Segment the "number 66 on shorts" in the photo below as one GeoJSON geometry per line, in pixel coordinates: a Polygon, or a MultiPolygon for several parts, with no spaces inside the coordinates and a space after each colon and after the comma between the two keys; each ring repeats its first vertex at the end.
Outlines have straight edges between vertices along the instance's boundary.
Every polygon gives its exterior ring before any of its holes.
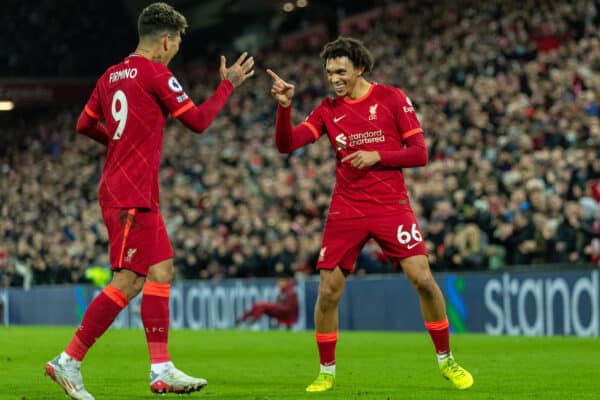
{"type": "Polygon", "coordinates": [[[421,242],[423,239],[421,234],[418,228],[416,223],[413,223],[410,232],[403,230],[403,225],[398,225],[397,236],[398,242],[401,244],[406,244],[410,246],[409,242],[421,242]]]}
{"type": "Polygon", "coordinates": [[[317,269],[333,269],[338,265],[347,271],[352,271],[357,258],[364,244],[370,239],[374,239],[379,245],[387,257],[394,262],[401,259],[417,255],[426,255],[427,253],[422,234],[418,225],[416,218],[411,210],[389,214],[373,215],[357,218],[328,218],[324,229],[321,253],[317,265],[317,269]]]}

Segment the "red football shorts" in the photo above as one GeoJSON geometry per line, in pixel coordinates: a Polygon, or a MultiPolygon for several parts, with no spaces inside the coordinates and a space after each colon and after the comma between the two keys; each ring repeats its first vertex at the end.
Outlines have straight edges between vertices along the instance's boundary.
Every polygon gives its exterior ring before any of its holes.
{"type": "Polygon", "coordinates": [[[146,277],[150,266],[173,257],[173,253],[164,222],[160,212],[141,209],[103,208],[102,213],[105,225],[107,227],[110,245],[110,259],[112,270],[128,269],[146,277]]]}
{"type": "Polygon", "coordinates": [[[317,263],[317,269],[334,269],[337,265],[348,271],[353,271],[356,260],[363,246],[368,240],[373,239],[377,242],[383,251],[394,263],[398,259],[402,259],[417,255],[426,255],[427,253],[422,234],[418,225],[416,218],[411,210],[406,210],[397,213],[346,219],[328,219],[325,225],[322,245],[317,263]]]}

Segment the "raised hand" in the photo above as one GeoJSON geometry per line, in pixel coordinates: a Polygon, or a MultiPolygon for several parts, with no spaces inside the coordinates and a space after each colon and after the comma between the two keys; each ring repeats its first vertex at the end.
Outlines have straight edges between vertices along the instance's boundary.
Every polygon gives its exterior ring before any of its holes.
{"type": "Polygon", "coordinates": [[[226,58],[222,55],[220,58],[220,66],[219,70],[221,79],[230,81],[235,88],[242,84],[245,80],[254,75],[254,61],[253,57],[248,57],[248,52],[243,52],[235,63],[228,68],[226,66],[226,58]]]}
{"type": "Polygon", "coordinates": [[[276,74],[276,73],[269,69],[265,71],[272,77],[273,81],[271,93],[281,106],[288,107],[291,103],[294,94],[295,86],[285,81],[276,74]]]}

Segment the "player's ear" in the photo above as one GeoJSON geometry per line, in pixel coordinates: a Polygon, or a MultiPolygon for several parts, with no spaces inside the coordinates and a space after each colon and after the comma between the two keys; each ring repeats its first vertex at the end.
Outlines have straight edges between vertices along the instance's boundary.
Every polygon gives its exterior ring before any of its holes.
{"type": "Polygon", "coordinates": [[[168,51],[169,45],[169,39],[168,35],[163,35],[160,40],[161,40],[161,46],[165,52],[168,51]]]}

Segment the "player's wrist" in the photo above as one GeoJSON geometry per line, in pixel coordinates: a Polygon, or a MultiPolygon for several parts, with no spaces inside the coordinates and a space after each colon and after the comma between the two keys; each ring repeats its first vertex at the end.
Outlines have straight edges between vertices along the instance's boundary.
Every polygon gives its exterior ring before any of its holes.
{"type": "Polygon", "coordinates": [[[230,79],[224,78],[226,79],[222,79],[221,84],[232,90],[236,87],[235,86],[230,79]]]}

